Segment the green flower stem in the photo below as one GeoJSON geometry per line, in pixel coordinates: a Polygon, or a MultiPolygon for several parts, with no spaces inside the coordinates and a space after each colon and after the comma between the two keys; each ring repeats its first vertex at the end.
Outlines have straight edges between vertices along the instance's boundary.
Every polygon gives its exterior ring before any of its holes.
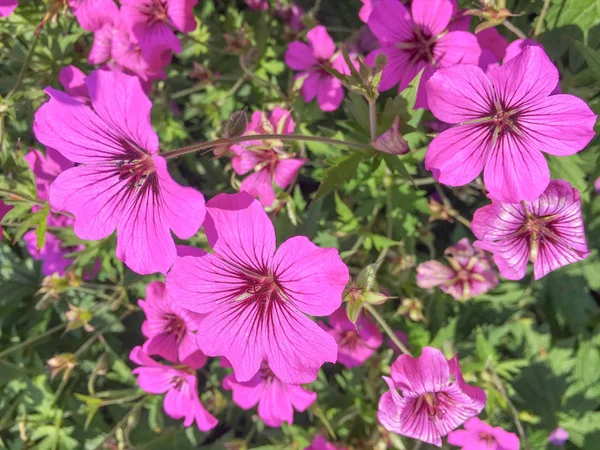
{"type": "Polygon", "coordinates": [[[374,102],[368,102],[369,108],[369,112],[370,134],[370,138],[372,142],[376,141],[377,139],[377,116],[376,103],[374,102]]]}
{"type": "Polygon", "coordinates": [[[27,346],[39,340],[43,339],[60,330],[66,327],[66,323],[62,323],[52,328],[37,336],[32,337],[22,342],[8,348],[1,352],[0,353],[0,358],[1,358],[19,349],[27,346]]]}
{"type": "Polygon", "coordinates": [[[505,27],[521,39],[527,39],[527,35],[517,27],[513,24],[507,20],[505,20],[502,22],[505,27]]]}
{"type": "Polygon", "coordinates": [[[534,37],[537,38],[541,32],[545,17],[548,11],[550,4],[550,0],[544,0],[544,4],[541,11],[539,16],[538,17],[536,27],[534,33],[534,37]]]}
{"type": "Polygon", "coordinates": [[[392,329],[386,321],[373,306],[365,302],[363,306],[376,320],[378,322],[395,345],[405,354],[412,356],[411,352],[407,349],[405,345],[399,340],[395,334],[392,329]]]}
{"type": "Polygon", "coordinates": [[[93,448],[93,450],[98,450],[103,447],[106,442],[116,433],[118,429],[122,427],[128,422],[129,418],[133,416],[138,413],[138,412],[143,406],[145,402],[148,397],[144,396],[143,398],[133,405],[133,406],[110,431],[105,437],[98,445],[93,448]]]}

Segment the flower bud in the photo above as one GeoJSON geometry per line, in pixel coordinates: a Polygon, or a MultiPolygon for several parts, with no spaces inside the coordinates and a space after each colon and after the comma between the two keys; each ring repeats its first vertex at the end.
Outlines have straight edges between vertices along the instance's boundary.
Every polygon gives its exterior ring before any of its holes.
{"type": "Polygon", "coordinates": [[[243,135],[246,130],[248,121],[247,120],[246,108],[243,109],[245,110],[234,112],[225,126],[224,137],[228,138],[232,138],[237,137],[243,135]]]}
{"type": "Polygon", "coordinates": [[[62,377],[64,381],[69,375],[72,370],[76,364],[75,355],[72,353],[63,353],[50,358],[47,362],[47,366],[51,373],[51,378],[54,379],[59,373],[64,372],[62,377]]]}
{"type": "Polygon", "coordinates": [[[388,154],[397,155],[408,153],[409,149],[408,143],[402,136],[399,130],[400,122],[400,118],[396,117],[391,128],[378,137],[376,141],[372,142],[372,146],[377,150],[388,154]]]}

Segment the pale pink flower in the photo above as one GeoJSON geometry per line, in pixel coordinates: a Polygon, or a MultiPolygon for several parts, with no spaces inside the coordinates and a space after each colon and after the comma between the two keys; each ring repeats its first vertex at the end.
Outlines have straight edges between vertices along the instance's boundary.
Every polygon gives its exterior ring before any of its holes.
{"type": "Polygon", "coordinates": [[[196,342],[196,331],[203,316],[181,308],[174,304],[166,289],[165,283],[158,281],[153,281],[146,286],[146,300],[138,300],[138,304],[144,312],[146,319],[142,325],[142,333],[147,339],[143,347],[144,351],[150,355],[158,355],[172,362],[180,361],[185,364],[203,366],[206,361],[206,357],[200,350],[196,342]]]}
{"type": "Polygon", "coordinates": [[[118,7],[113,0],[67,0],[67,2],[77,19],[81,27],[88,31],[94,32],[97,30],[118,11],[118,7]]]}
{"type": "Polygon", "coordinates": [[[465,384],[457,356],[447,361],[440,351],[431,347],[424,347],[420,357],[414,358],[408,355],[401,355],[391,367],[391,378],[383,377],[391,391],[383,394],[379,402],[378,413],[378,421],[389,431],[441,447],[442,437],[482,411],[486,402],[486,395],[482,389],[465,384]]]}
{"type": "Polygon", "coordinates": [[[170,366],[161,364],[152,359],[141,347],[137,346],[130,352],[130,359],[141,367],[132,370],[132,374],[137,375],[137,383],[143,391],[153,394],[165,394],[163,408],[166,414],[174,419],[184,419],[184,426],[189,427],[195,422],[200,430],[205,432],[215,427],[218,422],[204,407],[199,398],[197,390],[197,378],[194,370],[201,366],[194,365],[190,367],[182,365],[170,366]]]}
{"type": "Polygon", "coordinates": [[[312,443],[307,447],[303,450],[347,450],[347,448],[338,446],[333,444],[326,441],[323,436],[317,435],[312,443]]]}
{"type": "Polygon", "coordinates": [[[494,427],[482,421],[477,417],[473,417],[464,423],[464,430],[459,430],[453,431],[448,434],[448,443],[462,448],[462,450],[519,450],[520,446],[519,439],[516,434],[507,431],[500,427],[494,427]]]}
{"type": "MultiPolygon", "coordinates": [[[[384,91],[398,85],[398,90],[403,91],[421,70],[424,69],[419,85],[415,108],[426,108],[428,103],[425,87],[427,81],[438,69],[458,64],[477,64],[481,51],[475,35],[466,31],[448,31],[447,28],[456,8],[455,3],[450,0],[413,0],[410,11],[398,0],[380,0],[373,10],[367,25],[379,40],[382,48],[373,52],[386,54],[388,60],[382,74],[379,90],[384,91]]],[[[369,59],[374,58],[372,53],[369,59]]]]}
{"type": "Polygon", "coordinates": [[[338,353],[337,362],[348,368],[357,367],[361,365],[376,352],[383,342],[383,337],[376,324],[370,320],[362,313],[355,324],[351,322],[347,315],[345,307],[342,306],[329,316],[328,320],[330,327],[321,322],[320,326],[330,334],[336,341],[338,345],[338,353]]]}
{"type": "Polygon", "coordinates": [[[149,61],[153,60],[154,55],[161,54],[166,50],[171,50],[177,53],[181,52],[181,44],[175,34],[174,29],[184,33],[193,32],[196,28],[197,24],[192,10],[199,0],[122,0],[121,14],[137,39],[145,58],[149,61]]]}
{"type": "Polygon", "coordinates": [[[320,108],[324,111],[333,111],[338,109],[344,97],[344,91],[341,81],[329,74],[322,66],[332,67],[342,73],[349,73],[349,69],[341,53],[337,53],[335,44],[324,26],[319,25],[310,30],[307,34],[308,45],[303,42],[295,41],[290,43],[285,54],[285,63],[292,69],[300,72],[294,79],[303,79],[301,91],[306,103],[316,98],[320,108]]]}
{"type": "Polygon", "coordinates": [[[430,108],[435,117],[454,126],[435,137],[428,147],[425,164],[437,180],[447,185],[458,186],[470,183],[483,171],[485,184],[492,198],[506,202],[516,203],[522,200],[534,201],[546,188],[550,180],[550,173],[543,152],[558,156],[572,155],[583,149],[595,135],[593,128],[597,117],[582,100],[570,95],[550,95],[558,83],[558,71],[541,48],[528,46],[523,52],[503,65],[490,71],[488,76],[477,66],[463,64],[439,70],[427,84],[430,108]]]}
{"type": "Polygon", "coordinates": [[[262,362],[266,361],[273,372],[283,383],[300,384],[314,381],[322,363],[336,361],[337,347],[335,340],[305,314],[321,316],[330,314],[340,306],[343,292],[349,278],[348,270],[335,249],[320,249],[304,236],[291,237],[277,249],[274,227],[262,206],[246,192],[236,194],[220,194],[207,203],[207,218],[204,226],[206,235],[213,252],[197,256],[179,257],[167,277],[167,287],[177,305],[207,315],[201,322],[197,332],[200,347],[208,356],[225,356],[232,364],[237,380],[241,382],[249,381],[260,370],[262,362]]]}
{"type": "Polygon", "coordinates": [[[56,211],[67,211],[75,216],[74,232],[80,238],[86,240],[104,239],[117,230],[117,257],[138,273],[145,274],[167,271],[175,260],[176,252],[171,230],[182,239],[190,238],[197,232],[204,219],[204,198],[200,192],[177,184],[168,173],[166,160],[158,154],[158,138],[150,123],[151,102],[145,95],[137,78],[118,72],[97,70],[85,78],[85,83],[90,94],[91,106],[86,105],[53,88],[45,89],[51,99],[39,108],[35,115],[34,132],[40,142],[59,151],[62,155],[78,165],[61,173],[50,188],[50,204],[56,211]]]}
{"type": "Polygon", "coordinates": [[[568,431],[560,427],[558,427],[552,431],[548,437],[548,442],[555,446],[561,446],[565,444],[569,439],[569,435],[568,431]]]}
{"type": "Polygon", "coordinates": [[[18,0],[0,0],[0,17],[6,17],[10,15],[17,8],[18,4],[18,0]]]}
{"type": "Polygon", "coordinates": [[[500,271],[501,275],[508,279],[517,280],[525,276],[528,260],[533,263],[535,280],[563,266],[585,259],[589,254],[581,212],[580,193],[564,180],[552,180],[540,197],[532,202],[525,201],[517,204],[494,202],[477,210],[474,215],[472,223],[472,231],[479,240],[474,243],[476,247],[486,250],[494,254],[494,260],[500,271]]]}
{"type": "Polygon", "coordinates": [[[258,414],[265,424],[271,427],[280,427],[283,422],[293,424],[294,409],[302,413],[317,400],[317,394],[306,389],[301,386],[284,383],[275,376],[266,363],[263,363],[261,368],[251,380],[244,382],[238,382],[234,374],[227,375],[223,381],[223,389],[232,391],[233,401],[241,408],[247,410],[253,408],[258,404],[258,414]]]}
{"type": "MultiPolygon", "coordinates": [[[[8,205],[1,200],[0,201],[0,222],[8,212],[13,209],[13,205],[8,205]]],[[[3,230],[1,226],[0,227],[0,241],[2,238],[3,230]]]]}
{"type": "Polygon", "coordinates": [[[499,284],[498,276],[492,265],[490,258],[482,250],[474,249],[467,238],[463,238],[454,245],[446,249],[445,254],[448,265],[435,260],[425,262],[418,265],[416,281],[418,286],[425,289],[431,289],[437,286],[444,292],[452,296],[457,300],[464,300],[482,295],[499,284]]]}
{"type": "MultiPolygon", "coordinates": [[[[254,171],[243,180],[240,189],[259,199],[264,206],[271,206],[275,199],[275,192],[273,188],[273,182],[283,190],[293,181],[302,165],[306,162],[306,159],[294,158],[290,154],[283,152],[283,141],[273,139],[242,142],[231,147],[235,155],[232,160],[232,166],[237,174],[242,175],[254,171]]],[[[264,112],[258,111],[253,113],[251,122],[247,126],[244,135],[261,134],[292,134],[294,130],[294,124],[290,112],[277,106],[268,116],[264,112]]]]}

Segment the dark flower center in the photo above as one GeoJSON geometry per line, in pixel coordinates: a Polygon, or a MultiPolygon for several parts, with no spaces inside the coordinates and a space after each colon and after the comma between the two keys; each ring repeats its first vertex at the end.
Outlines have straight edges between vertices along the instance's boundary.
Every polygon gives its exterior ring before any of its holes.
{"type": "Polygon", "coordinates": [[[166,0],[148,0],[145,4],[140,6],[139,10],[147,16],[149,21],[156,22],[165,21],[167,18],[167,4],[166,0]]]}
{"type": "Polygon", "coordinates": [[[355,348],[361,339],[359,334],[355,331],[350,330],[343,332],[339,344],[340,347],[344,347],[352,349],[355,348]]]}
{"type": "Polygon", "coordinates": [[[118,161],[116,165],[120,181],[127,180],[126,186],[132,189],[136,189],[140,190],[145,189],[145,186],[149,185],[153,187],[153,189],[158,189],[158,179],[155,168],[153,159],[150,155],[143,153],[139,153],[132,159],[118,161]]]}
{"type": "Polygon", "coordinates": [[[481,432],[479,436],[481,440],[487,443],[487,444],[491,444],[495,442],[495,438],[491,435],[485,432],[481,432]]]}
{"type": "Polygon", "coordinates": [[[172,334],[176,336],[178,341],[182,338],[185,333],[186,329],[186,325],[184,320],[180,317],[174,314],[169,313],[165,315],[164,319],[168,321],[164,331],[167,333],[172,334]]]}
{"type": "Polygon", "coordinates": [[[418,397],[416,405],[416,412],[426,413],[430,420],[437,418],[442,418],[446,413],[451,402],[449,397],[444,392],[432,393],[434,392],[429,392],[418,397]]]}
{"type": "Polygon", "coordinates": [[[171,381],[172,388],[173,388],[179,391],[182,387],[186,381],[184,377],[180,376],[174,376],[171,381]]]}
{"type": "Polygon", "coordinates": [[[500,105],[496,105],[496,113],[492,116],[491,120],[492,124],[491,129],[493,135],[495,139],[502,137],[505,133],[512,132],[518,132],[516,120],[516,111],[505,111],[500,105]]]}
{"type": "Polygon", "coordinates": [[[409,40],[396,44],[396,47],[405,50],[409,55],[409,64],[414,65],[421,63],[435,65],[436,63],[434,56],[434,52],[437,41],[441,35],[439,36],[432,36],[424,33],[416,25],[413,34],[409,40]]]}

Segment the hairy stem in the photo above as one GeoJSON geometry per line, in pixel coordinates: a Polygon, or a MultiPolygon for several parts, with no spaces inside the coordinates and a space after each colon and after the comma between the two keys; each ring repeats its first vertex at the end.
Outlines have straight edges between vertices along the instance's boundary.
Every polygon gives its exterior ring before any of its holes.
{"type": "Polygon", "coordinates": [[[370,102],[368,103],[369,107],[369,113],[370,133],[370,137],[371,141],[376,141],[377,139],[377,118],[376,103],[374,102],[370,102]]]}
{"type": "Polygon", "coordinates": [[[407,349],[405,345],[399,340],[395,334],[392,329],[386,321],[378,312],[373,306],[367,303],[364,303],[363,306],[376,320],[381,326],[392,341],[402,352],[410,356],[412,356],[411,352],[407,349]]]}
{"type": "Polygon", "coordinates": [[[27,346],[37,341],[47,337],[56,332],[66,327],[66,323],[62,323],[52,328],[37,336],[32,337],[22,342],[8,348],[1,352],[0,353],[0,358],[1,358],[19,349],[27,346]]]}
{"type": "Polygon", "coordinates": [[[538,19],[534,33],[534,37],[538,37],[541,32],[545,17],[548,11],[550,4],[550,0],[544,0],[544,3],[538,19]]]}
{"type": "Polygon", "coordinates": [[[527,39],[527,35],[517,27],[513,24],[507,20],[503,20],[503,25],[509,30],[521,39],[527,39]]]}

